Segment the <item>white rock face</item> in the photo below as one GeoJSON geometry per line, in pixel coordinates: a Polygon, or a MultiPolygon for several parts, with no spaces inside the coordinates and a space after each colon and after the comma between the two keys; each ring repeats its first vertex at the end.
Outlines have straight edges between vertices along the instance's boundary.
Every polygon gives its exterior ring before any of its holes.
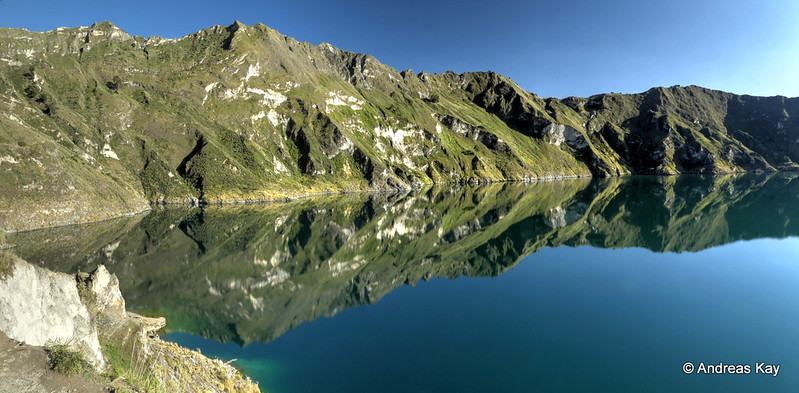
{"type": "Polygon", "coordinates": [[[553,123],[544,128],[544,134],[549,136],[549,143],[559,147],[564,142],[570,147],[578,149],[587,147],[588,144],[583,135],[575,129],[566,125],[553,123]]]}
{"type": "Polygon", "coordinates": [[[262,281],[257,282],[251,285],[250,290],[254,290],[262,288],[268,286],[274,286],[283,282],[290,278],[290,274],[286,271],[279,268],[275,268],[271,270],[264,273],[265,279],[262,281]]]}
{"type": "Polygon", "coordinates": [[[255,65],[250,64],[248,68],[248,71],[245,77],[241,79],[247,81],[251,78],[260,76],[260,65],[257,61],[255,65]]]}
{"type": "Polygon", "coordinates": [[[13,157],[8,155],[4,155],[6,156],[0,156],[0,167],[2,167],[2,163],[17,164],[19,163],[19,161],[13,157]]]}
{"type": "Polygon", "coordinates": [[[284,115],[278,113],[272,109],[265,115],[272,125],[276,127],[281,127],[281,128],[286,126],[288,122],[288,117],[284,115]]]}
{"type": "Polygon", "coordinates": [[[81,302],[74,277],[63,273],[57,273],[34,266],[18,258],[11,257],[13,268],[11,274],[0,282],[0,329],[11,338],[30,345],[43,346],[49,343],[63,343],[82,351],[86,356],[87,360],[99,370],[104,370],[105,366],[98,339],[96,327],[92,322],[87,307],[81,302]]]}
{"type": "Polygon", "coordinates": [[[550,209],[549,214],[549,221],[551,228],[556,229],[563,228],[567,226],[566,215],[566,210],[559,206],[554,207],[556,208],[550,209]]]}
{"type": "Polygon", "coordinates": [[[202,103],[203,107],[208,99],[209,95],[213,89],[217,87],[219,84],[219,82],[215,82],[210,84],[205,87],[205,91],[206,93],[203,99],[202,103]]]}
{"type": "Polygon", "coordinates": [[[112,150],[110,145],[106,143],[103,147],[101,154],[106,157],[114,159],[119,160],[118,155],[112,150]]]}
{"type": "Polygon", "coordinates": [[[247,88],[246,90],[248,93],[260,95],[263,97],[262,101],[262,105],[267,107],[274,108],[279,106],[288,99],[287,97],[281,93],[270,89],[264,90],[257,88],[247,88]]]}
{"type": "Polygon", "coordinates": [[[343,106],[347,106],[354,110],[360,110],[364,104],[364,102],[354,97],[335,91],[328,92],[328,96],[325,101],[327,107],[343,106]]]}
{"type": "Polygon", "coordinates": [[[94,294],[101,311],[123,318],[126,316],[125,307],[125,302],[119,288],[119,281],[115,275],[111,275],[103,265],[100,265],[92,276],[91,283],[89,288],[94,294]]]}
{"type": "Polygon", "coordinates": [[[328,261],[328,266],[332,276],[337,277],[347,272],[355,270],[365,265],[367,261],[365,257],[361,255],[356,255],[352,260],[348,261],[338,261],[332,260],[328,261]]]}
{"type": "Polygon", "coordinates": [[[105,36],[109,41],[119,42],[133,39],[129,34],[114,26],[107,32],[100,30],[91,30],[90,36],[94,37],[98,37],[105,36]]]}
{"type": "Polygon", "coordinates": [[[275,171],[279,173],[286,173],[289,171],[286,167],[277,157],[273,156],[273,163],[275,171]]]}
{"type": "Polygon", "coordinates": [[[7,114],[8,119],[9,119],[20,125],[25,125],[22,121],[21,119],[20,119],[16,116],[12,114],[7,114]]]}

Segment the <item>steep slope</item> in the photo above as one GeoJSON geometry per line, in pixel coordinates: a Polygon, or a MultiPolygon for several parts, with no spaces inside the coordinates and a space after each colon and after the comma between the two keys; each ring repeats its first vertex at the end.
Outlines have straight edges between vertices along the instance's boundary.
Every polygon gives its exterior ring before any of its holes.
{"type": "Polygon", "coordinates": [[[608,94],[587,98],[543,99],[518,87],[513,81],[492,72],[434,75],[393,70],[370,56],[343,51],[325,43],[316,46],[287,37],[263,25],[215,26],[178,39],[133,37],[107,21],[90,27],[64,28],[42,33],[0,28],[0,230],[13,231],[95,220],[143,211],[154,204],[236,202],[279,199],[322,192],[376,189],[405,189],[432,182],[477,182],[628,174],[716,173],[797,169],[799,126],[791,115],[797,113],[798,99],[741,96],[694,87],[659,88],[635,95],[608,94]]]}

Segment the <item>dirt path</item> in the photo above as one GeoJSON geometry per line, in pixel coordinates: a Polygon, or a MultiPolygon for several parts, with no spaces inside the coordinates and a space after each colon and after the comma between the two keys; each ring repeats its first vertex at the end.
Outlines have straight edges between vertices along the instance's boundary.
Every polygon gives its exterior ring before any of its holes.
{"type": "Polygon", "coordinates": [[[89,375],[65,376],[50,369],[48,365],[48,357],[43,347],[38,347],[21,344],[14,340],[8,338],[4,333],[0,332],[0,393],[69,393],[73,392],[102,393],[113,391],[109,383],[98,381],[100,377],[95,374],[89,375]]]}

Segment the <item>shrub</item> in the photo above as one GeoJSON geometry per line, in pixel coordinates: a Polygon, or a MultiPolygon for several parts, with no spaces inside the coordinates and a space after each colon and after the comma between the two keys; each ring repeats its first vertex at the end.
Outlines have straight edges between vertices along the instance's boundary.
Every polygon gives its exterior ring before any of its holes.
{"type": "Polygon", "coordinates": [[[66,344],[50,344],[46,349],[50,358],[50,367],[57,372],[69,376],[81,374],[81,373],[90,369],[91,365],[85,360],[84,356],[80,351],[69,348],[66,344]]]}

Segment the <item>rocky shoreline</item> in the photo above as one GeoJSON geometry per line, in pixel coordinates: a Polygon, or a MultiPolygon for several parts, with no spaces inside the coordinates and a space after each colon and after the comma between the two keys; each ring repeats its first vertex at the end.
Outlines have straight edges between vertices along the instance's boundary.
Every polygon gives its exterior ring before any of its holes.
{"type": "Polygon", "coordinates": [[[94,216],[93,214],[87,213],[78,218],[72,219],[65,218],[56,222],[40,220],[32,220],[21,218],[5,221],[0,220],[0,249],[2,249],[2,234],[9,234],[34,231],[76,225],[89,224],[148,214],[154,209],[169,207],[180,207],[193,208],[205,206],[250,205],[291,202],[292,201],[324,196],[365,193],[394,195],[418,192],[428,187],[442,185],[450,185],[454,187],[468,185],[487,185],[499,183],[517,183],[524,184],[542,182],[570,180],[592,177],[588,176],[550,175],[552,176],[532,177],[516,180],[499,180],[481,179],[471,182],[445,182],[423,183],[414,188],[406,189],[394,189],[390,188],[345,190],[308,193],[297,193],[285,192],[283,196],[264,199],[228,199],[212,200],[198,199],[189,197],[184,202],[157,202],[144,209],[138,209],[113,215],[94,216]]]}
{"type": "Polygon", "coordinates": [[[30,264],[7,251],[0,251],[0,369],[0,390],[35,392],[67,391],[242,392],[260,392],[258,385],[227,363],[161,340],[156,333],[166,324],[165,318],[150,318],[127,312],[119,287],[119,280],[101,265],[93,272],[73,275],[53,272],[30,264]],[[53,370],[58,361],[53,354],[54,347],[63,348],[70,353],[78,353],[80,357],[78,379],[73,375],[62,375],[53,370]]]}

